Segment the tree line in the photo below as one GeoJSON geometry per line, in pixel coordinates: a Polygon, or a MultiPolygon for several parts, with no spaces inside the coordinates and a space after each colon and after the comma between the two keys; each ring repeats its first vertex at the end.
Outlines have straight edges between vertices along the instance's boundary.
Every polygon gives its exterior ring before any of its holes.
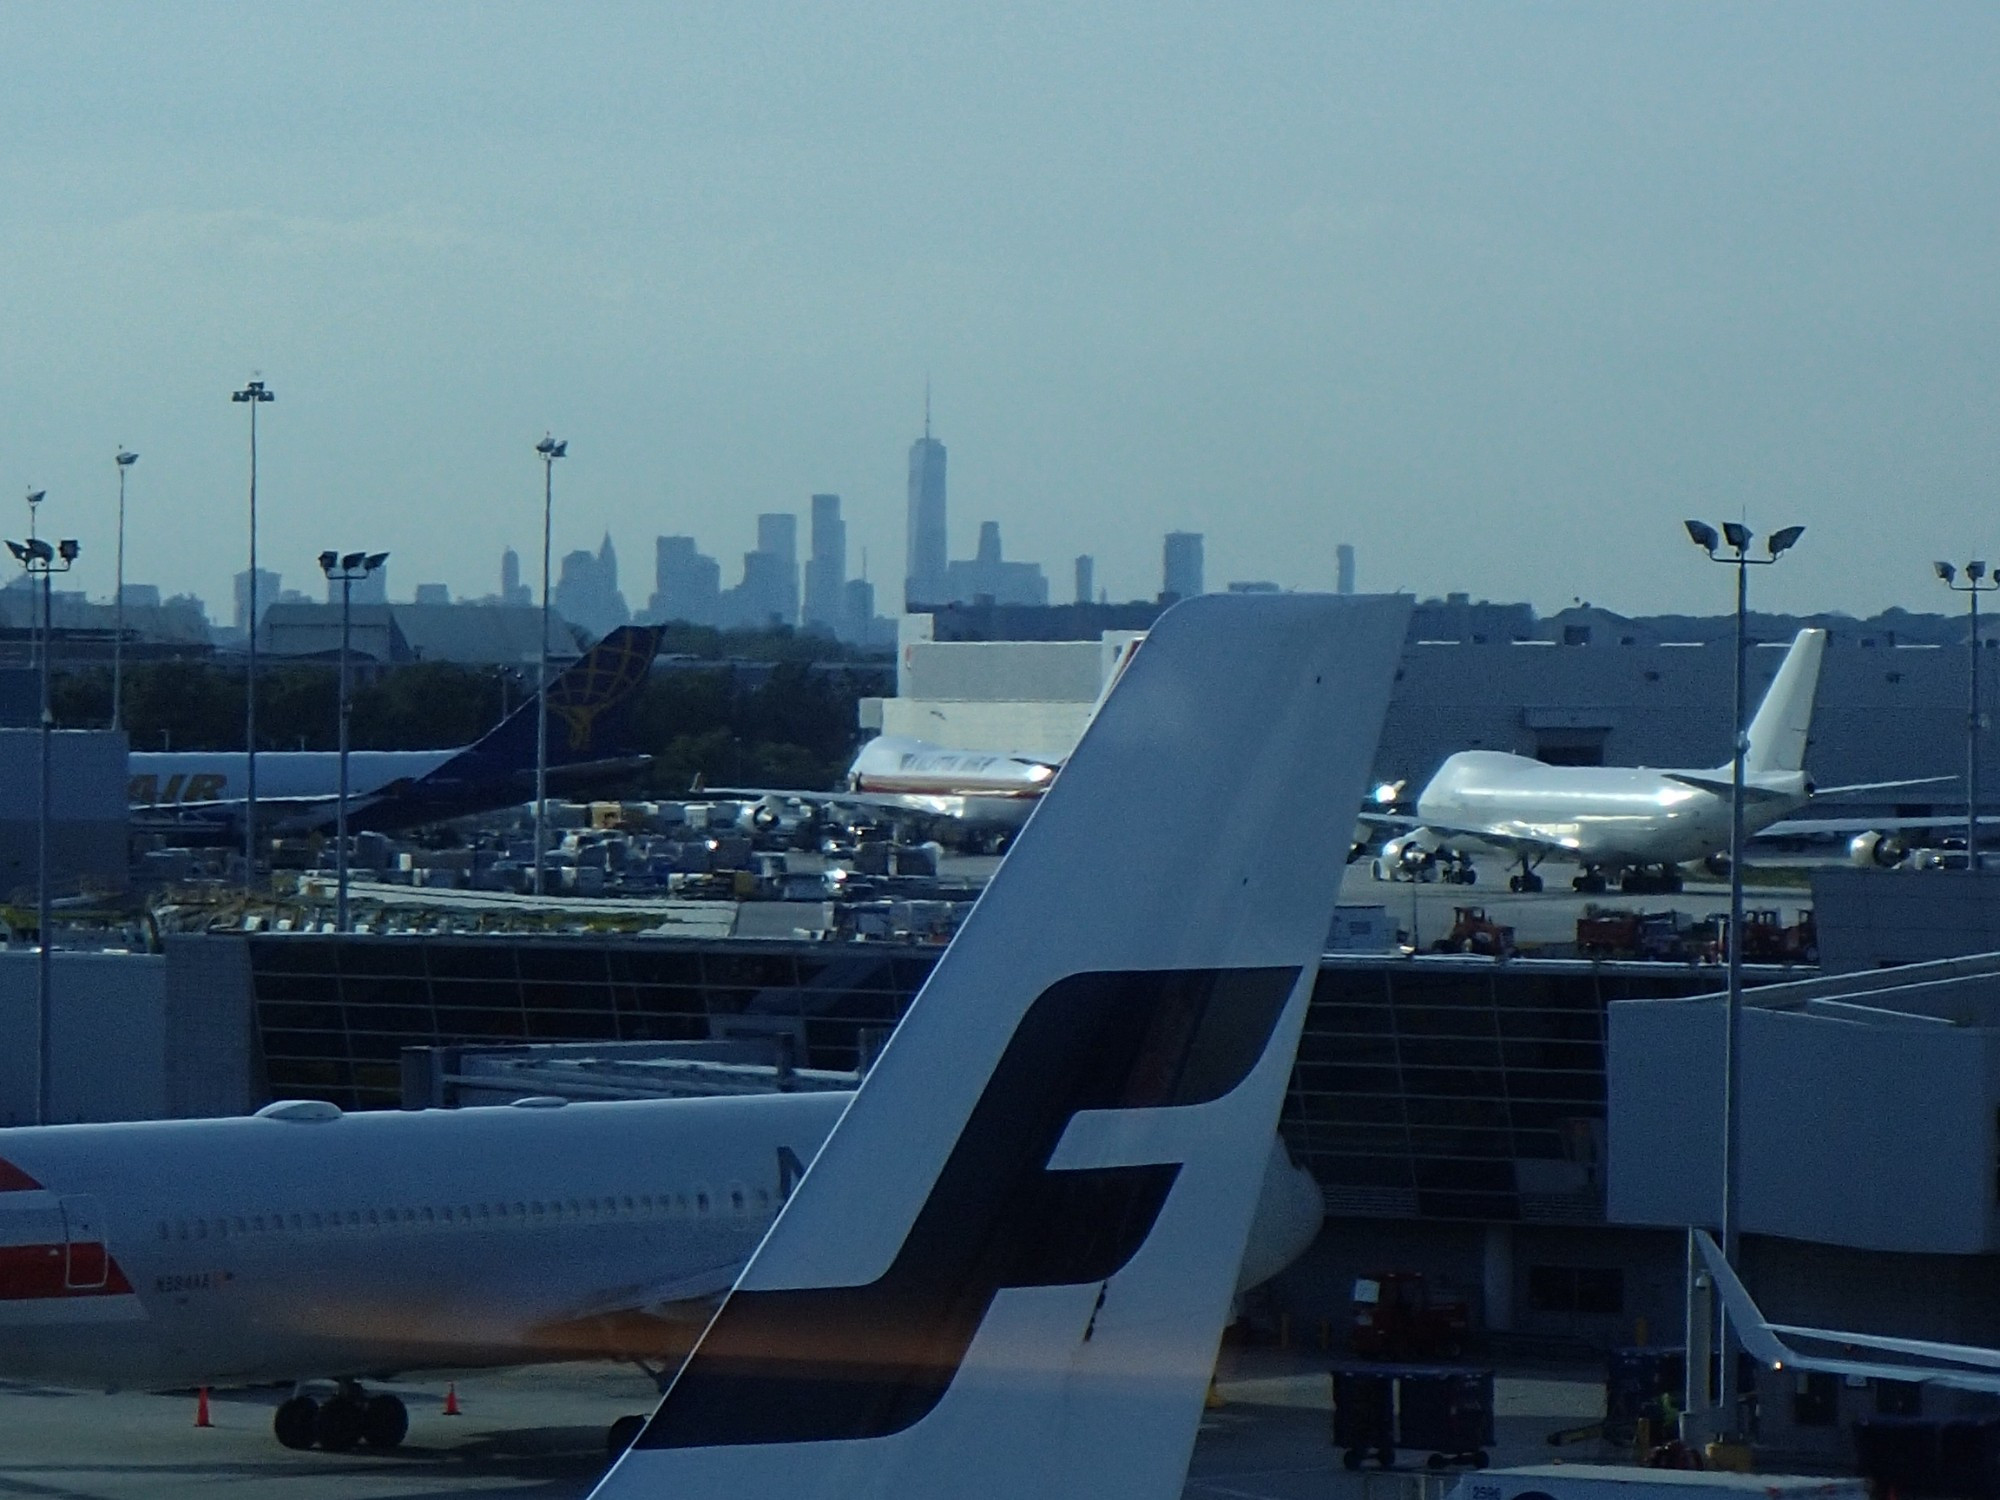
{"type": "MultiPolygon", "coordinates": [[[[683,796],[698,775],[707,783],[824,788],[836,782],[858,744],[857,700],[894,690],[891,665],[794,632],[729,632],[671,626],[661,652],[672,664],[657,668],[630,708],[621,750],[651,754],[654,765],[630,791],[639,797],[683,796]]],[[[356,749],[429,749],[471,743],[533,695],[534,670],[426,662],[350,669],[351,746],[356,749]]],[[[246,671],[241,663],[167,660],[127,664],[124,673],[124,723],[134,750],[242,750],[246,671]]],[[[338,672],[333,662],[270,662],[260,663],[257,717],[259,750],[337,749],[338,672]]],[[[52,689],[55,720],[63,728],[103,727],[111,720],[111,674],[107,666],[58,670],[52,689]]]]}

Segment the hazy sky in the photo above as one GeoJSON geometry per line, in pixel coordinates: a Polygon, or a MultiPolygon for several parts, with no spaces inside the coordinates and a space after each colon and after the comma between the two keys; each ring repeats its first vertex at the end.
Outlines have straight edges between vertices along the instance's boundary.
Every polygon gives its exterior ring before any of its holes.
{"type": "Polygon", "coordinates": [[[389,548],[396,595],[425,580],[489,592],[505,542],[537,561],[542,431],[571,440],[558,480],[557,553],[613,533],[634,605],[650,591],[653,535],[691,531],[735,579],[758,513],[838,490],[885,599],[901,590],[905,458],[929,373],[950,458],[953,554],[969,556],[979,519],[999,517],[1010,556],[1042,560],[1065,598],[1072,554],[1091,551],[1114,598],[1156,591],[1162,531],[1205,531],[1209,576],[1330,587],[1337,541],[1357,544],[1362,584],[1643,610],[1724,608],[1728,583],[1680,538],[1683,514],[1809,526],[1799,552],[1755,585],[1771,608],[1946,607],[1928,560],[2000,552],[2000,11],[1990,6],[1016,3],[311,5],[258,3],[1,8],[0,494],[48,486],[47,529],[82,538],[86,589],[110,592],[115,445],[135,446],[130,576],[201,592],[219,618],[244,554],[245,412],[226,398],[255,370],[279,393],[263,421],[262,560],[305,586],[320,548],[389,548]]]}

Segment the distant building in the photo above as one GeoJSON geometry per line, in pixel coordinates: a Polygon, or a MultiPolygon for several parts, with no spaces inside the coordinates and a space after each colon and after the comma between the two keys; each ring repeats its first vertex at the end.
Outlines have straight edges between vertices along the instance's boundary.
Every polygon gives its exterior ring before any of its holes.
{"type": "Polygon", "coordinates": [[[133,609],[159,608],[161,603],[161,594],[157,585],[129,583],[122,586],[119,599],[128,610],[133,609]]]}
{"type": "Polygon", "coordinates": [[[718,622],[721,591],[720,566],[715,558],[700,553],[694,538],[683,536],[657,536],[655,589],[647,605],[648,618],[657,623],[680,621],[710,627],[718,622]]]}
{"type": "Polygon", "coordinates": [[[1231,581],[1226,586],[1226,592],[1233,594],[1269,594],[1281,592],[1280,585],[1273,581],[1263,580],[1254,581],[1231,581]]]}
{"type": "Polygon", "coordinates": [[[448,586],[441,583],[425,583],[416,585],[413,602],[418,605],[430,605],[437,606],[448,605],[452,602],[448,586]]]}
{"type": "Polygon", "coordinates": [[[931,437],[927,400],[924,436],[915,442],[909,451],[905,604],[937,602],[944,596],[948,556],[945,445],[931,437]]]}
{"type": "Polygon", "coordinates": [[[501,570],[501,585],[497,603],[510,606],[524,606],[533,603],[533,591],[521,581],[519,554],[510,546],[503,551],[501,570]]]}
{"type": "Polygon", "coordinates": [[[1204,593],[1203,537],[1200,533],[1172,532],[1165,535],[1163,551],[1163,596],[1178,599],[1192,598],[1204,593]]]}
{"type": "Polygon", "coordinates": [[[607,531],[597,553],[579,549],[563,556],[560,576],[554,590],[553,606],[564,618],[598,637],[630,621],[630,612],[618,588],[616,553],[607,531]]]}
{"type": "Polygon", "coordinates": [[[846,560],[846,528],[840,514],[840,497],[835,494],[816,494],[811,497],[811,556],[805,567],[803,602],[803,623],[806,628],[840,636],[845,608],[846,560]]]}
{"type": "Polygon", "coordinates": [[[1337,580],[1336,592],[1343,595],[1352,595],[1355,591],[1355,551],[1352,545],[1343,543],[1336,547],[1337,580]]]}
{"type": "Polygon", "coordinates": [[[772,602],[766,613],[776,616],[781,624],[797,625],[800,611],[797,540],[798,522],[795,513],[760,513],[757,519],[758,552],[776,561],[760,565],[760,571],[768,574],[772,581],[769,586],[772,602]]]}
{"type": "MultiPolygon", "coordinates": [[[[247,632],[251,623],[251,582],[249,570],[245,570],[234,575],[234,628],[239,632],[247,632]]],[[[274,571],[259,568],[257,572],[256,587],[256,612],[259,617],[269,605],[277,600],[281,587],[281,575],[274,571]]]]}
{"type": "Polygon", "coordinates": [[[1004,561],[998,522],[989,520],[981,523],[978,552],[975,559],[952,561],[947,566],[942,603],[972,603],[985,598],[999,604],[1038,606],[1048,604],[1048,582],[1039,564],[1004,561]]]}
{"type": "Polygon", "coordinates": [[[1080,604],[1090,604],[1094,599],[1094,560],[1092,555],[1078,555],[1075,560],[1074,585],[1075,585],[1074,602],[1080,604]]]}

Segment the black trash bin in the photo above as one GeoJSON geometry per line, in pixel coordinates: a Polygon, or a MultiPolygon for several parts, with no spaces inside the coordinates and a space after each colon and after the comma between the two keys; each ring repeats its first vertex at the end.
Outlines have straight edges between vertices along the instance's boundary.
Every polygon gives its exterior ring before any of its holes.
{"type": "Polygon", "coordinates": [[[1403,1448],[1429,1452],[1431,1467],[1458,1462],[1484,1468],[1494,1436],[1493,1371],[1447,1367],[1443,1368],[1410,1368],[1399,1371],[1397,1442],[1403,1448]]]}
{"type": "Polygon", "coordinates": [[[1332,1432],[1334,1445],[1343,1449],[1346,1468],[1357,1469],[1372,1455],[1386,1468],[1395,1462],[1395,1422],[1394,1375],[1384,1367],[1351,1367],[1332,1370],[1333,1401],[1332,1432]]]}

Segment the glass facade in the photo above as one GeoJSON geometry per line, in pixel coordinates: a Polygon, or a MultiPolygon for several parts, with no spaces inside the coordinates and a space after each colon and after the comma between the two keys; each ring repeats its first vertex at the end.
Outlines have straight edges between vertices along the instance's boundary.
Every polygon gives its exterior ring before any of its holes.
{"type": "MultiPolygon", "coordinates": [[[[1613,999],[1712,992],[1715,974],[1680,966],[1336,957],[1324,961],[1281,1122],[1294,1155],[1324,1186],[1331,1212],[1349,1215],[1475,1221],[1602,1222],[1605,1105],[1604,1006],[1613,999]]],[[[323,1098],[349,1109],[398,1105],[403,1047],[444,1044],[707,1039],[745,1028],[790,1031],[804,1067],[854,1070],[919,989],[941,949],[901,946],[470,937],[269,935],[249,939],[257,1023],[271,1096],[323,1098]]]]}

